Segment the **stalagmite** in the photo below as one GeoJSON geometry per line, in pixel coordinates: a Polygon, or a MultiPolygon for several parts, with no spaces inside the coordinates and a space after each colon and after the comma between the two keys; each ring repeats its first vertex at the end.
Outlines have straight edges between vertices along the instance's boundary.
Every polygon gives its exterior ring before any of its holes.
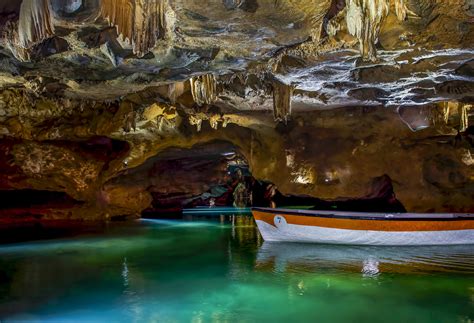
{"type": "Polygon", "coordinates": [[[273,101],[274,117],[276,121],[281,121],[287,123],[288,118],[291,114],[291,99],[293,92],[293,86],[285,84],[277,80],[273,80],[273,101]]]}
{"type": "Polygon", "coordinates": [[[143,56],[153,48],[158,40],[164,37],[165,29],[165,4],[166,0],[102,0],[101,7],[101,15],[108,20],[111,26],[115,26],[119,35],[131,43],[134,53],[139,56],[143,56]]]}
{"type": "Polygon", "coordinates": [[[207,104],[211,104],[213,102],[217,99],[217,83],[213,74],[209,74],[194,77],[190,80],[191,86],[191,90],[194,101],[199,105],[207,104]]]}

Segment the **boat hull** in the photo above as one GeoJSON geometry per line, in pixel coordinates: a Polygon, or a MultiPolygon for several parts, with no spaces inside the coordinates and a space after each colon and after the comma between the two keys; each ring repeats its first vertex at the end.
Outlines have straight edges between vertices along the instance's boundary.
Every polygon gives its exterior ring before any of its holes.
{"type": "Polygon", "coordinates": [[[416,246],[425,245],[451,245],[474,244],[474,217],[467,216],[457,217],[453,215],[439,215],[435,217],[426,219],[422,216],[382,215],[374,216],[370,214],[362,214],[331,212],[299,212],[291,210],[259,209],[253,209],[253,214],[257,225],[262,236],[265,241],[305,242],[310,243],[354,245],[416,246]]]}

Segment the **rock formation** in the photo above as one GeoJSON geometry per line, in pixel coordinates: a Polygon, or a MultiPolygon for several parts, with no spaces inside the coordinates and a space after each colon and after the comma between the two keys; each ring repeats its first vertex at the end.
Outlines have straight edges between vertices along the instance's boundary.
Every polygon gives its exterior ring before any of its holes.
{"type": "Polygon", "coordinates": [[[207,104],[211,104],[215,101],[217,97],[216,82],[215,77],[211,74],[208,74],[200,76],[194,77],[190,79],[191,91],[193,98],[195,103],[199,105],[207,104]]]}
{"type": "Polygon", "coordinates": [[[273,83],[273,106],[274,116],[276,121],[282,121],[286,123],[288,119],[291,114],[291,98],[293,93],[293,89],[291,85],[287,85],[276,80],[273,83]]]}
{"type": "Polygon", "coordinates": [[[30,58],[30,51],[32,50],[33,46],[42,42],[54,35],[54,28],[52,15],[49,0],[28,0],[26,1],[22,1],[19,13],[18,21],[14,23],[10,22],[10,24],[6,27],[9,28],[7,39],[8,45],[13,55],[18,59],[24,61],[28,61],[30,58]]]}
{"type": "Polygon", "coordinates": [[[165,13],[166,7],[166,0],[101,0],[101,15],[109,21],[110,25],[116,27],[119,35],[130,42],[133,48],[133,52],[141,57],[147,53],[156,45],[157,40],[164,37],[166,26],[165,13]]]}

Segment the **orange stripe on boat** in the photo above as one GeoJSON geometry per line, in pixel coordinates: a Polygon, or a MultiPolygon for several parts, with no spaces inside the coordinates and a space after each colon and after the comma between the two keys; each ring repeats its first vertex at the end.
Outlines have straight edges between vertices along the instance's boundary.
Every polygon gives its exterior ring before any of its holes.
{"type": "Polygon", "coordinates": [[[470,230],[474,229],[474,220],[461,220],[451,221],[430,219],[424,220],[412,220],[408,221],[400,220],[384,220],[348,219],[321,217],[316,216],[294,215],[282,213],[281,212],[275,213],[265,212],[254,210],[253,213],[255,220],[260,220],[274,226],[274,216],[283,216],[288,224],[340,229],[355,230],[382,231],[396,231],[400,232],[427,231],[443,231],[466,230],[470,230]]]}

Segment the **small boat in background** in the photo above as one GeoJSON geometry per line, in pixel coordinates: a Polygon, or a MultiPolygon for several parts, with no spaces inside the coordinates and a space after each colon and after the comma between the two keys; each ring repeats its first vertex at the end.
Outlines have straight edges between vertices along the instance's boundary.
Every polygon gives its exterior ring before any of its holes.
{"type": "Polygon", "coordinates": [[[318,211],[264,208],[253,208],[252,212],[263,239],[267,241],[304,242],[327,244],[407,246],[434,245],[451,245],[474,244],[474,214],[426,214],[406,213],[400,214],[318,211]]]}
{"type": "Polygon", "coordinates": [[[208,216],[215,215],[250,215],[252,209],[248,208],[225,207],[198,206],[200,207],[184,209],[181,212],[185,215],[204,215],[208,216]]]}

